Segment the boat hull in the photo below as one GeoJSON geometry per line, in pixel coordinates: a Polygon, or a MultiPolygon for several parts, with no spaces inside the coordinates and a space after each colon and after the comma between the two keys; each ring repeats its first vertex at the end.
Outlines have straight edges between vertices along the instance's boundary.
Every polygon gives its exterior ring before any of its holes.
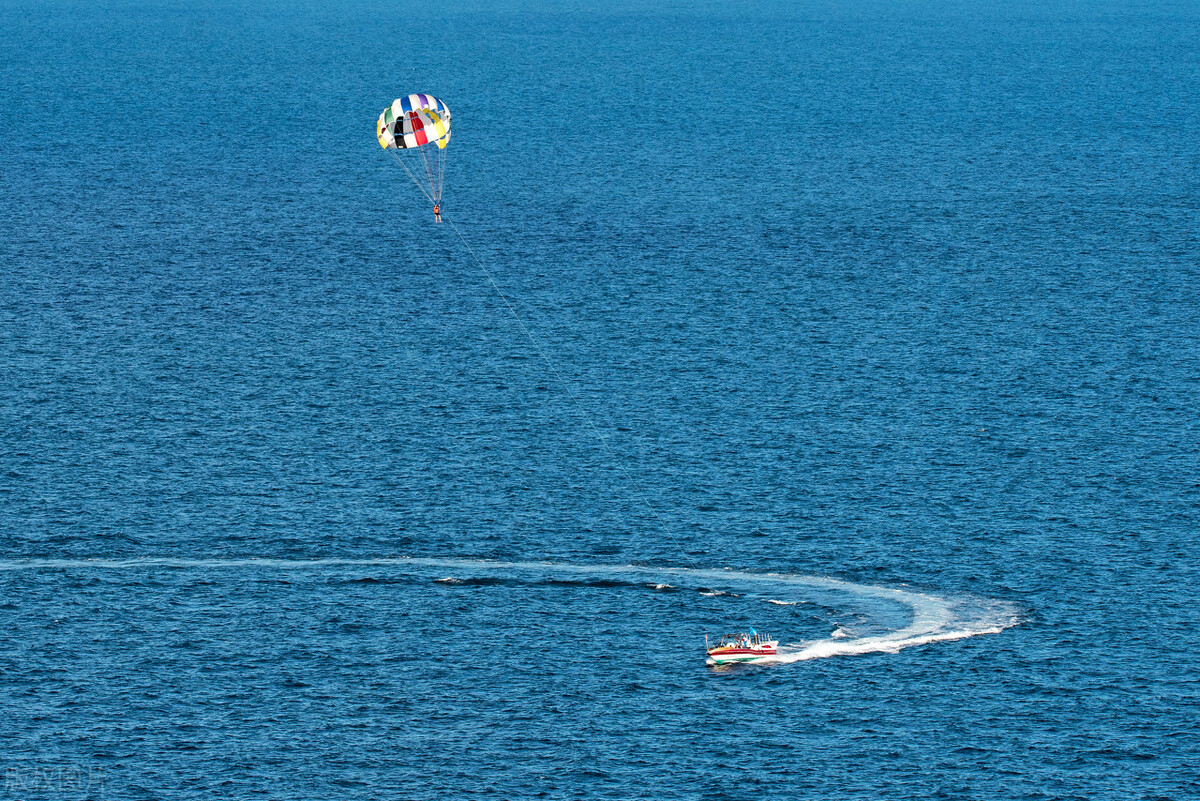
{"type": "Polygon", "coordinates": [[[760,645],[762,646],[740,647],[719,647],[708,650],[706,662],[709,665],[720,665],[742,663],[751,663],[769,659],[777,654],[776,642],[760,645]]]}

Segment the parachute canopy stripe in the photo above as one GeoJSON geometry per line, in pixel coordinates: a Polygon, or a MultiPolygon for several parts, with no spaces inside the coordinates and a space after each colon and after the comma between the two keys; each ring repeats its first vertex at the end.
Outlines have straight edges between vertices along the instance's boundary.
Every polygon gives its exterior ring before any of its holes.
{"type": "Polygon", "coordinates": [[[426,109],[431,109],[443,114],[449,113],[444,105],[438,98],[422,93],[417,93],[395,100],[392,105],[393,115],[397,118],[406,113],[426,109]]]}

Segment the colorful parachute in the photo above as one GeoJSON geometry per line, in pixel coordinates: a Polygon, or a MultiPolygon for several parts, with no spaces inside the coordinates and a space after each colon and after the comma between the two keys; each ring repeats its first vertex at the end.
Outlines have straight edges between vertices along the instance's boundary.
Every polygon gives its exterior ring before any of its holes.
{"type": "Polygon", "coordinates": [[[411,94],[396,100],[380,114],[377,124],[377,138],[381,146],[386,149],[403,168],[434,205],[436,214],[440,207],[445,170],[445,149],[451,136],[451,116],[448,107],[440,100],[428,94],[411,94]]]}

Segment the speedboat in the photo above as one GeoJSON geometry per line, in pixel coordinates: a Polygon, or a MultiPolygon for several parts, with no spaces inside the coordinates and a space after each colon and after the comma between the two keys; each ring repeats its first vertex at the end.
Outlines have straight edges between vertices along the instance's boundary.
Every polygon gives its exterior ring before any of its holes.
{"type": "Polygon", "coordinates": [[[747,633],[736,633],[723,635],[715,646],[710,645],[706,634],[706,665],[722,665],[736,663],[755,662],[777,654],[778,641],[770,639],[770,635],[761,635],[752,629],[747,633]]]}

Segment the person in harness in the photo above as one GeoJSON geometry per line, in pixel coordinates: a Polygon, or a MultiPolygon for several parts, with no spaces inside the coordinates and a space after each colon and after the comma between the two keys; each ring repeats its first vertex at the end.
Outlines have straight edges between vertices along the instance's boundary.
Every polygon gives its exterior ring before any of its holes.
{"type": "Polygon", "coordinates": [[[435,217],[435,222],[441,223],[442,221],[440,213],[440,203],[435,203],[433,210],[435,217]]]}

